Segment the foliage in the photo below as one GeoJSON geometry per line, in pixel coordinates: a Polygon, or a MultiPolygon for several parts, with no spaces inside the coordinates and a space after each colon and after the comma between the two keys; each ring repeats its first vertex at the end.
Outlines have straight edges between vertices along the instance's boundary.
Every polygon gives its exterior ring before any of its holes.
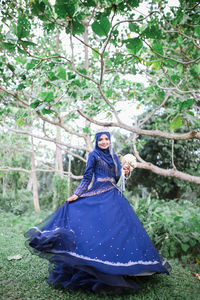
{"type": "Polygon", "coordinates": [[[53,179],[53,208],[55,209],[59,207],[64,204],[68,197],[69,197],[68,190],[68,182],[66,178],[61,178],[60,175],[56,174],[53,179]]]}
{"type": "MultiPolygon", "coordinates": [[[[30,156],[24,151],[25,147],[28,143],[27,137],[23,137],[2,131],[0,135],[0,156],[1,166],[5,167],[30,169],[30,156]],[[22,149],[21,145],[25,145],[22,149]],[[18,148],[19,146],[19,150],[17,150],[18,148]]],[[[3,194],[7,190],[12,191],[12,195],[9,195],[9,197],[14,199],[19,198],[18,191],[21,189],[25,189],[28,183],[29,177],[27,174],[16,170],[9,172],[0,172],[0,190],[3,194]]]]}
{"type": "MultiPolygon", "coordinates": [[[[168,124],[169,130],[176,130],[187,121],[191,127],[198,104],[197,98],[199,65],[197,40],[199,35],[199,26],[192,26],[198,23],[198,6],[190,9],[186,6],[188,2],[180,1],[180,6],[168,7],[167,1],[151,1],[149,7],[150,16],[146,19],[139,21],[135,21],[142,18],[136,14],[135,8],[139,6],[139,1],[124,2],[116,1],[56,1],[54,5],[49,1],[36,1],[30,2],[22,1],[18,3],[14,1],[4,4],[4,8],[1,12],[2,23],[7,25],[1,28],[1,35],[2,39],[1,46],[8,56],[1,56],[2,83],[11,89],[15,87],[16,91],[29,90],[33,80],[36,87],[32,96],[30,107],[44,114],[50,114],[57,116],[58,112],[63,109],[68,101],[73,105],[81,100],[80,106],[91,115],[95,115],[100,111],[111,109],[102,100],[99,93],[94,93],[96,87],[92,81],[101,76],[100,50],[105,41],[112,46],[113,50],[104,51],[105,60],[104,64],[105,70],[103,86],[103,91],[113,106],[117,101],[136,98],[142,104],[155,106],[161,102],[170,88],[174,88],[175,92],[168,104],[168,118],[164,121],[168,124]],[[85,31],[84,20],[92,15],[90,38],[90,46],[94,55],[90,55],[91,79],[83,77],[87,72],[83,67],[83,59],[78,54],[74,60],[78,73],[74,71],[70,63],[70,56],[63,56],[64,50],[60,46],[59,54],[55,44],[56,32],[63,33],[62,27],[69,36],[71,29],[75,39],[85,31]],[[118,77],[124,73],[129,74],[142,73],[141,64],[149,76],[151,86],[145,88],[141,83],[135,84],[131,81],[125,80],[124,76],[118,77]],[[60,94],[60,88],[65,91],[66,97],[55,106],[54,100],[60,94]],[[37,28],[41,30],[43,34],[42,38],[37,37],[37,43],[34,43],[37,28]],[[114,18],[116,25],[121,16],[125,24],[119,24],[112,28],[112,22],[114,18]],[[36,46],[40,47],[42,55],[37,51],[36,46]],[[126,23],[126,19],[134,20],[126,23]],[[63,23],[66,17],[67,25],[63,23]],[[192,89],[193,93],[187,91],[192,89]],[[110,69],[114,70],[111,74],[110,69]]],[[[8,101],[5,101],[1,111],[6,113],[8,101]]],[[[15,104],[7,98],[11,106],[15,104]]],[[[26,120],[27,114],[20,119],[26,120]]],[[[73,119],[78,118],[75,112],[73,119]]]]}
{"type": "Polygon", "coordinates": [[[40,205],[42,209],[47,208],[49,208],[53,206],[54,189],[53,184],[54,173],[52,172],[38,172],[37,177],[39,186],[38,190],[39,196],[40,205]]]}
{"type": "MultiPolygon", "coordinates": [[[[147,188],[148,192],[161,199],[169,199],[184,198],[193,202],[196,199],[200,197],[200,187],[191,183],[182,181],[176,178],[170,177],[164,177],[142,169],[135,169],[133,174],[127,182],[127,188],[131,191],[135,192],[138,186],[147,188]]],[[[145,136],[137,140],[137,147],[141,157],[146,161],[150,162],[159,167],[165,169],[169,169],[173,167],[172,162],[172,141],[149,136],[145,136]]],[[[200,176],[200,165],[198,164],[199,158],[199,150],[200,144],[199,140],[188,140],[186,144],[183,140],[174,141],[174,148],[173,146],[174,155],[173,155],[175,166],[178,170],[193,175],[200,176]]],[[[127,141],[131,140],[130,137],[120,137],[116,135],[118,142],[119,150],[121,147],[120,153],[124,155],[132,152],[132,143],[124,143],[127,141]]],[[[157,120],[162,120],[166,118],[165,114],[152,117],[145,125],[144,129],[149,129],[156,124],[157,120]]],[[[194,126],[198,129],[198,122],[194,126]]],[[[161,124],[164,126],[164,123],[159,123],[161,128],[161,124]]],[[[182,133],[181,128],[178,132],[182,133]]]]}
{"type": "Polygon", "coordinates": [[[189,261],[195,261],[195,259],[200,253],[200,226],[199,222],[200,208],[191,203],[190,201],[184,200],[175,201],[175,200],[167,202],[163,200],[154,199],[150,198],[144,199],[137,197],[133,197],[130,201],[136,213],[140,219],[156,247],[165,258],[178,258],[184,262],[189,261]]]}
{"type": "Polygon", "coordinates": [[[18,195],[17,198],[13,197],[13,193],[8,191],[4,197],[1,193],[0,196],[0,208],[4,210],[6,212],[11,212],[17,215],[21,215],[27,211],[29,211],[33,210],[32,196],[32,192],[27,190],[23,190],[23,189],[18,191],[18,195]]]}
{"type": "MultiPolygon", "coordinates": [[[[185,132],[196,134],[199,130],[196,126],[199,110],[199,41],[199,6],[197,1],[186,1],[180,0],[176,6],[169,6],[167,1],[137,1],[103,0],[73,1],[57,0],[52,2],[47,0],[21,1],[4,1],[0,13],[2,24],[0,28],[0,87],[1,91],[0,118],[8,124],[21,127],[25,130],[36,127],[47,136],[55,133],[52,125],[60,126],[68,133],[67,137],[74,135],[84,140],[85,147],[87,152],[92,148],[88,140],[92,131],[90,124],[80,122],[80,112],[85,113],[90,118],[105,120],[109,126],[113,120],[117,120],[124,103],[138,108],[142,108],[148,120],[148,112],[156,113],[156,118],[148,132],[153,137],[157,136],[161,141],[158,129],[162,131],[164,138],[170,133],[179,133],[180,128],[185,132]],[[146,10],[145,16],[138,13],[139,7],[145,3],[146,10]],[[138,80],[134,75],[141,75],[144,83],[138,80]],[[87,34],[88,27],[88,42],[84,40],[83,34],[87,34]],[[87,53],[89,58],[88,67],[86,60],[87,53]],[[160,118],[164,111],[166,118],[160,118]]],[[[146,123],[139,120],[135,129],[143,129],[146,123]]],[[[118,122],[119,129],[127,126],[127,120],[118,122]]],[[[173,182],[168,190],[163,196],[169,195],[172,188],[173,182]]],[[[135,132],[131,125],[127,131],[135,132]]],[[[69,143],[70,150],[74,146],[69,143]]]]}

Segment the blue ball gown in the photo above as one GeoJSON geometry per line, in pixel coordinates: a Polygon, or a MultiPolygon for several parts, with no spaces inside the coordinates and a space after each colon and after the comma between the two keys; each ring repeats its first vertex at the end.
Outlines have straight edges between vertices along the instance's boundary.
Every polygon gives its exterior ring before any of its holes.
{"type": "Polygon", "coordinates": [[[114,165],[110,167],[94,150],[89,155],[87,166],[83,178],[75,192],[79,196],[78,200],[68,203],[67,202],[45,220],[25,233],[27,239],[26,244],[33,253],[48,259],[50,263],[49,276],[47,281],[51,286],[73,289],[80,288],[80,287],[97,292],[103,288],[109,287],[135,291],[140,287],[135,283],[134,276],[145,276],[157,273],[164,273],[168,274],[171,268],[169,264],[161,258],[151,240],[127,200],[116,185],[116,178],[114,165]],[[93,176],[94,181],[91,188],[87,190],[93,176]]]}

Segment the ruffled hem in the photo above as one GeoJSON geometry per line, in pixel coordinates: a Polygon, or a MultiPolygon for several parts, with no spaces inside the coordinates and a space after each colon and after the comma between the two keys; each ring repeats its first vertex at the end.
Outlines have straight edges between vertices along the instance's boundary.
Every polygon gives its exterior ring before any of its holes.
{"type": "Polygon", "coordinates": [[[135,281],[137,280],[137,276],[143,276],[152,275],[156,273],[169,273],[171,269],[170,265],[166,262],[161,265],[159,262],[143,262],[139,261],[132,264],[113,264],[110,262],[96,260],[76,254],[73,251],[76,247],[74,231],[64,228],[56,228],[50,231],[48,230],[41,231],[38,227],[34,227],[24,234],[26,238],[28,238],[25,244],[32,254],[34,254],[49,260],[49,275],[47,280],[48,284],[56,288],[67,288],[71,290],[82,288],[93,292],[100,293],[127,294],[135,294],[135,292],[140,290],[140,286],[135,281]],[[104,273],[101,269],[102,265],[103,267],[104,273]],[[135,270],[132,268],[135,264],[135,270]]]}

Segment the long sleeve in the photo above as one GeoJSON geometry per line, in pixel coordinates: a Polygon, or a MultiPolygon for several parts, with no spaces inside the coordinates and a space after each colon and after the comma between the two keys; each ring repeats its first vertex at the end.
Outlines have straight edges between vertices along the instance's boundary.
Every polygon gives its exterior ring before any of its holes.
{"type": "Polygon", "coordinates": [[[86,169],[84,173],[83,177],[80,183],[76,189],[74,193],[75,194],[78,196],[81,196],[87,189],[92,179],[93,174],[95,169],[96,161],[95,156],[93,152],[91,152],[88,157],[88,159],[86,169]]]}

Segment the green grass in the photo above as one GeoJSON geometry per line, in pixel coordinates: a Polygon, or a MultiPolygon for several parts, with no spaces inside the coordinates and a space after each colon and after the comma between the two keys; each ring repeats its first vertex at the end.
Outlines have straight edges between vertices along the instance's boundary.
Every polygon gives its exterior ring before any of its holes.
{"type": "MultiPolygon", "coordinates": [[[[48,274],[48,262],[38,257],[31,255],[24,245],[24,240],[23,233],[30,227],[41,221],[50,212],[43,211],[39,213],[27,213],[22,216],[17,216],[10,213],[0,213],[0,299],[3,300],[11,299],[26,300],[30,299],[41,300],[49,299],[50,300],[65,299],[70,300],[74,299],[81,300],[91,300],[102,299],[109,300],[113,299],[120,300],[169,300],[187,300],[185,299],[195,300],[200,299],[199,292],[200,283],[191,273],[191,269],[182,267],[179,263],[171,261],[172,271],[170,275],[156,275],[140,279],[140,284],[142,288],[141,292],[137,295],[133,296],[100,296],[82,291],[78,291],[69,293],[67,290],[57,290],[52,288],[45,282],[48,274]],[[18,253],[23,257],[17,260],[8,260],[9,256],[17,255],[18,253]]],[[[197,264],[194,268],[194,271],[197,271],[197,264]]]]}

